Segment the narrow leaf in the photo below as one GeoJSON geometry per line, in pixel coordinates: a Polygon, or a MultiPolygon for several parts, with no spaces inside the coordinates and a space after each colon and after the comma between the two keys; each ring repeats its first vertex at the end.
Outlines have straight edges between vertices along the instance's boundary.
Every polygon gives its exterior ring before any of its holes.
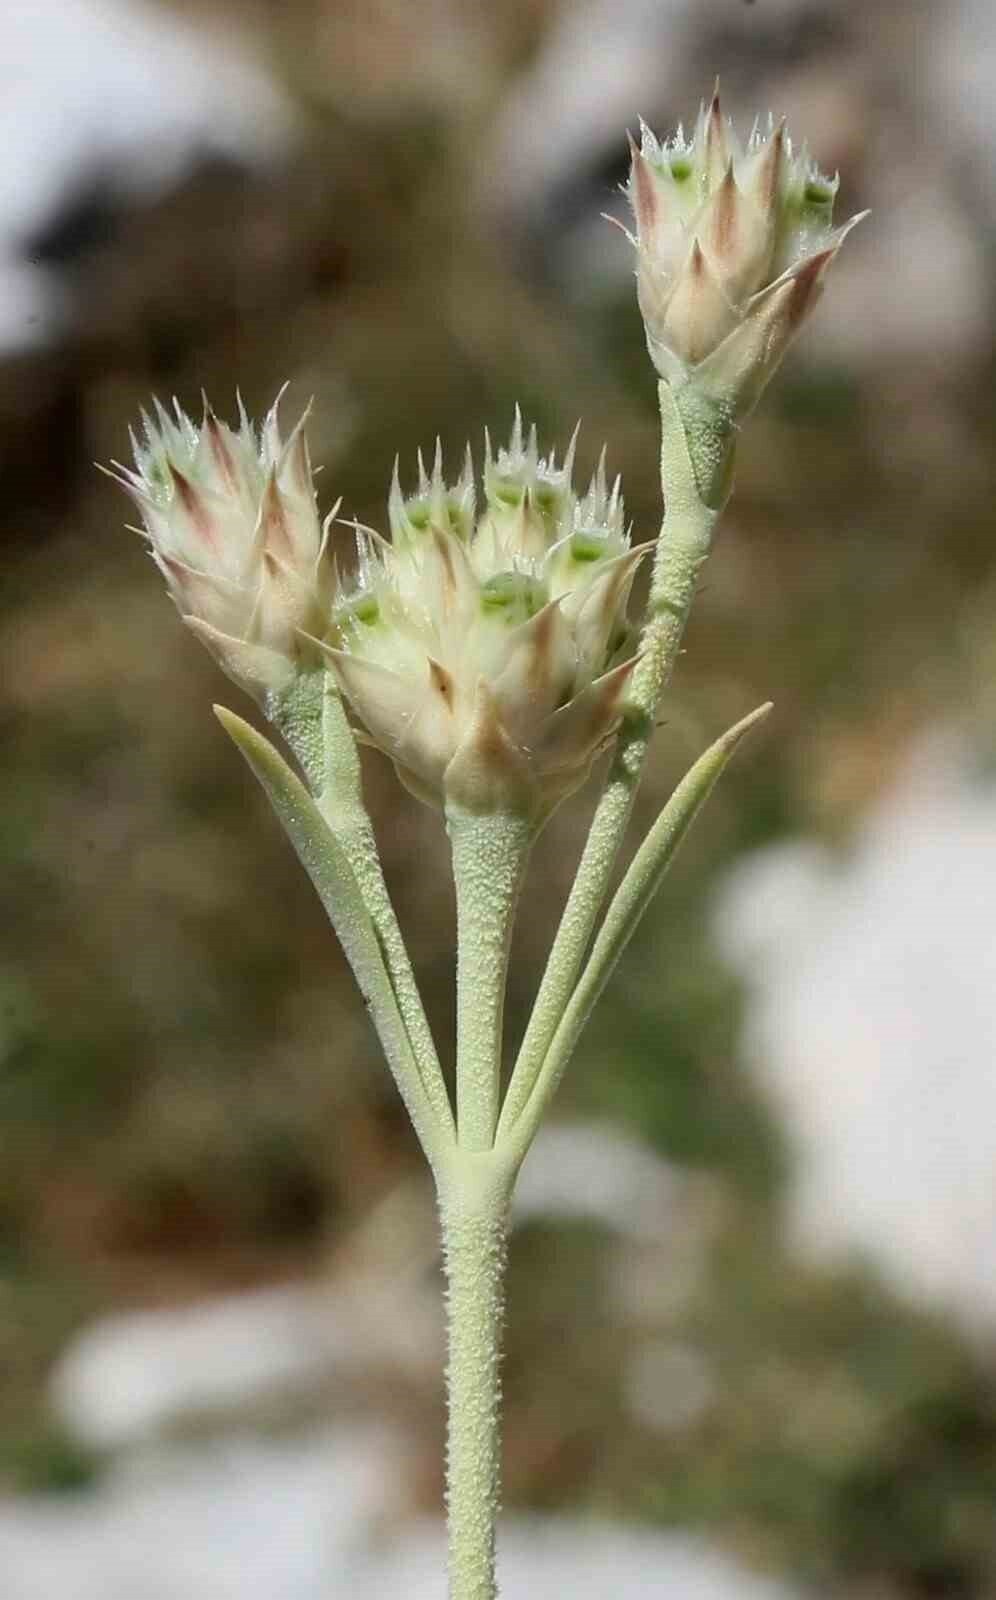
{"type": "Polygon", "coordinates": [[[588,960],[560,1022],[531,1095],[508,1135],[520,1154],[525,1154],[543,1111],[557,1087],[585,1023],[646,910],[655,895],[678,848],[743,736],[770,713],[771,702],[764,704],[725,733],[698,760],[675,790],[636,854],[609,907],[588,960]]]}
{"type": "Polygon", "coordinates": [[[215,713],[265,791],[276,814],[317,891],[345,953],[369,1009],[390,1066],[422,1144],[431,1160],[438,1151],[443,1130],[428,1102],[385,963],[378,938],[347,857],[306,788],[271,744],[244,720],[222,706],[214,706],[215,713]]]}

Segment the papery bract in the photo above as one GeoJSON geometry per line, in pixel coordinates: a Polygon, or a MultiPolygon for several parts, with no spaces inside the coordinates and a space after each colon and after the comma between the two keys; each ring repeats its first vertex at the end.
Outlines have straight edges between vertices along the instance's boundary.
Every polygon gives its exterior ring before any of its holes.
{"type": "Polygon", "coordinates": [[[718,89],[709,105],[702,108],[690,140],[681,131],[663,145],[644,124],[640,147],[631,144],[631,169],[627,190],[636,221],[638,295],[650,355],[662,377],[677,388],[689,383],[738,421],[752,409],[790,342],[819,297],[824,275],[857,217],[834,231],[831,214],[839,180],[824,178],[803,149],[795,151],[783,123],[754,129],[744,147],[720,108],[718,89]]]}
{"type": "Polygon", "coordinates": [[[259,699],[286,690],[303,667],[317,664],[318,654],[305,636],[324,633],[332,602],[333,570],[326,553],[328,524],[319,520],[302,417],[286,439],[282,439],[275,404],[257,433],[241,406],[238,431],[218,420],[206,402],[201,424],[195,424],[176,403],[173,417],[156,402],[156,421],[145,415],[142,439],[132,436],[135,468],[116,466],[114,474],[138,505],[154,558],[184,619],[232,678],[259,699]]]}
{"type": "Polygon", "coordinates": [[[630,637],[624,612],[641,549],[629,549],[618,482],[609,490],[602,463],[580,501],[571,486],[572,448],[564,465],[539,456],[534,429],[525,438],[518,414],[508,449],[486,450],[485,504],[477,517],[470,465],[452,488],[444,480],[439,451],[430,477],[421,465],[418,492],[405,500],[396,473],[389,502],[392,543],[366,528],[357,528],[358,564],[355,584],[336,610],[337,641],[325,652],[370,739],[391,757],[408,788],[434,804],[457,803],[475,811],[508,810],[543,819],[558,801],[583,781],[598,750],[618,723],[632,660],[622,658],[630,637]]]}

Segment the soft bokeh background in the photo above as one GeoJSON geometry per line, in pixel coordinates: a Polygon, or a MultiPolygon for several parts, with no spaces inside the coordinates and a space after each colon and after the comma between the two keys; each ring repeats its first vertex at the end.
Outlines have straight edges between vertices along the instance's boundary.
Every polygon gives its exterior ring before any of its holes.
{"type": "MultiPolygon", "coordinates": [[[[512,1250],[506,1384],[507,1593],[981,1597],[996,1594],[996,643],[993,266],[996,255],[996,16],[982,0],[254,0],[8,0],[0,46],[0,540],[0,851],[0,1589],[7,1600],[439,1595],[442,1410],[439,1280],[427,1179],[345,967],[287,845],[209,711],[213,699],[246,708],[179,624],[116,490],[91,465],[125,453],[127,426],[152,393],[259,413],[289,378],[288,415],[311,397],[322,501],[378,523],[395,454],[506,431],[516,399],[561,448],[580,415],[583,469],[606,438],[640,538],[656,529],[655,409],[625,241],[599,214],[623,215],[624,128],[688,120],[718,71],[732,112],[783,111],[841,181],[840,215],[871,206],[803,340],[743,436],[735,498],[706,578],[637,812],[643,825],[707,740],[769,694],[777,713],[723,782],[584,1040],[546,1139],[527,1165],[512,1250]]],[[[368,794],[438,1035],[452,1030],[452,905],[442,831],[372,758],[368,794]]],[[[510,1033],[517,1036],[576,860],[591,795],[563,808],[539,850],[511,980],[510,1033]]]]}

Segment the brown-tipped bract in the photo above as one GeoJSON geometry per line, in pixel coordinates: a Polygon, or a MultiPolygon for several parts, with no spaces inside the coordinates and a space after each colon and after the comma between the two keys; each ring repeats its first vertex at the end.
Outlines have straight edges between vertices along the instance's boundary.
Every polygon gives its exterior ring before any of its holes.
{"type": "Polygon", "coordinates": [[[332,602],[333,573],[326,555],[327,530],[318,517],[302,417],[285,441],[281,436],[275,404],[257,433],[243,411],[237,432],[218,420],[208,406],[198,426],[176,404],[173,416],[157,403],[155,422],[146,415],[142,440],[132,436],[135,468],[117,467],[114,473],[140,509],[152,554],[186,623],[232,678],[257,698],[286,690],[304,664],[316,665],[317,655],[305,636],[324,632],[332,602]]]}
{"type": "Polygon", "coordinates": [[[357,529],[359,558],[355,586],[337,605],[335,639],[324,651],[369,738],[390,756],[407,787],[429,802],[480,811],[509,811],[541,820],[584,779],[598,750],[618,723],[631,662],[619,660],[630,637],[624,612],[641,549],[630,550],[618,481],[610,489],[601,463],[585,496],[576,496],[571,481],[573,445],[563,466],[539,455],[534,429],[525,436],[518,415],[508,449],[486,450],[483,509],[476,519],[469,464],[455,487],[445,485],[439,453],[430,477],[420,465],[418,492],[405,500],[396,474],[388,503],[393,543],[365,529],[357,529]]]}
{"type": "Polygon", "coordinates": [[[661,376],[676,388],[694,382],[736,422],[748,414],[821,291],[823,277],[855,219],[834,231],[831,214],[839,180],[823,177],[804,148],[796,152],[783,124],[754,129],[745,147],[720,109],[718,89],[709,105],[702,108],[690,140],[680,131],[663,145],[645,125],[640,146],[632,145],[628,195],[635,215],[638,293],[650,355],[661,376]]]}

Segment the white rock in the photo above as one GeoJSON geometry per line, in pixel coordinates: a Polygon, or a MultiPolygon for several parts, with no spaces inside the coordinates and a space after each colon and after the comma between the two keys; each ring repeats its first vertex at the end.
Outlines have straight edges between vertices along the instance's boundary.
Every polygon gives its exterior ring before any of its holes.
{"type": "Polygon", "coordinates": [[[287,1392],[315,1381],[342,1353],[336,1317],[324,1314],[320,1297],[306,1286],[245,1293],[166,1310],[132,1312],[100,1320],[75,1338],[56,1366],[49,1388],[54,1408],[75,1435],[93,1447],[107,1449],[134,1443],[172,1420],[200,1412],[214,1411],[287,1392]]]}
{"type": "Polygon", "coordinates": [[[481,148],[480,203],[491,216],[536,211],[552,188],[600,163],[607,151],[625,150],[625,129],[669,92],[678,90],[687,49],[686,24],[694,0],[583,0],[555,16],[534,63],[506,86],[490,137],[481,148]]]}
{"type": "MultiPolygon", "coordinates": [[[[306,1396],[321,1382],[368,1377],[378,1366],[420,1379],[439,1368],[444,1357],[437,1230],[425,1185],[416,1190],[407,1185],[384,1198],[351,1240],[349,1272],[326,1284],[305,1282],[207,1299],[187,1306],[130,1312],[102,1319],[76,1336],[56,1365],[49,1388],[54,1409],[74,1435],[95,1449],[120,1449],[153,1436],[174,1421],[199,1414],[235,1413],[247,1404],[306,1396]]],[[[513,1225],[536,1218],[593,1220],[626,1239],[666,1242],[685,1188],[682,1177],[639,1141],[607,1126],[568,1121],[543,1128],[524,1168],[516,1195],[513,1225]]]]}
{"type": "Polygon", "coordinates": [[[674,1339],[648,1339],[636,1347],[629,1357],[623,1372],[623,1389],[630,1414],[644,1426],[666,1434],[679,1434],[699,1421],[711,1407],[716,1396],[716,1383],[710,1366],[703,1354],[692,1346],[674,1339]]]}
{"type": "Polygon", "coordinates": [[[950,1308],[972,1332],[996,1331],[996,1013],[996,787],[969,777],[970,753],[950,737],[939,737],[920,749],[900,785],[871,813],[847,857],[839,861],[809,844],[776,847],[737,870],[720,895],[715,925],[722,952],[749,982],[748,1055],[788,1132],[797,1160],[788,1203],[790,1231],[799,1249],[821,1258],[854,1252],[872,1257],[903,1293],[950,1308]]]}
{"type": "Polygon", "coordinates": [[[118,1471],[96,1490],[73,1497],[0,1502],[0,1555],[4,1600],[212,1600],[311,1600],[348,1592],[325,1580],[349,1562],[351,1546],[365,1537],[365,1516],[376,1501],[389,1450],[381,1435],[345,1430],[283,1445],[242,1438],[195,1450],[169,1450],[118,1471]]]}
{"type": "MultiPolygon", "coordinates": [[[[5,1600],[333,1600],[438,1600],[444,1589],[444,1541],[439,1524],[389,1536],[377,1533],[385,1477],[390,1478],[395,1447],[390,1435],[356,1428],[280,1444],[238,1439],[211,1450],[170,1450],[113,1477],[97,1490],[68,1499],[0,1501],[0,1552],[5,1600]]],[[[523,1523],[508,1518],[501,1528],[499,1558],[503,1600],[529,1600],[538,1595],[570,1594],[573,1600],[645,1600],[652,1596],[686,1600],[789,1600],[784,1587],[749,1575],[721,1553],[693,1539],[609,1525],[540,1519],[523,1523]]]]}
{"type": "Polygon", "coordinates": [[[610,1125],[564,1120],[542,1126],[521,1171],[513,1201],[513,1224],[539,1217],[550,1219],[583,1219],[599,1223],[624,1237],[662,1239],[670,1224],[683,1184],[682,1175],[642,1142],[610,1125]]]}
{"type": "Polygon", "coordinates": [[[0,58],[3,86],[4,153],[0,168],[0,348],[12,348],[43,339],[57,311],[50,276],[17,260],[23,240],[42,227],[76,185],[100,174],[123,194],[152,199],[175,181],[206,151],[259,163],[275,158],[293,137],[294,119],[290,107],[263,68],[236,47],[229,31],[223,40],[162,8],[121,0],[5,0],[0,58]],[[17,302],[8,301],[3,282],[17,293],[17,302]]]}
{"type": "MultiPolygon", "coordinates": [[[[499,1581],[502,1600],[535,1600],[539,1596],[568,1595],[575,1600],[685,1600],[787,1600],[791,1592],[778,1583],[752,1575],[712,1546],[689,1537],[559,1518],[504,1523],[499,1542],[499,1581]]],[[[369,1586],[351,1591],[368,1600],[440,1600],[444,1552],[440,1532],[426,1532],[421,1539],[408,1539],[370,1578],[369,1586]]]]}
{"type": "Polygon", "coordinates": [[[992,113],[996,68],[996,14],[990,0],[950,0],[936,12],[931,39],[922,41],[923,58],[932,69],[918,77],[926,114],[928,138],[955,137],[958,174],[980,179],[987,204],[987,222],[991,230],[996,221],[996,126],[992,113]]]}

